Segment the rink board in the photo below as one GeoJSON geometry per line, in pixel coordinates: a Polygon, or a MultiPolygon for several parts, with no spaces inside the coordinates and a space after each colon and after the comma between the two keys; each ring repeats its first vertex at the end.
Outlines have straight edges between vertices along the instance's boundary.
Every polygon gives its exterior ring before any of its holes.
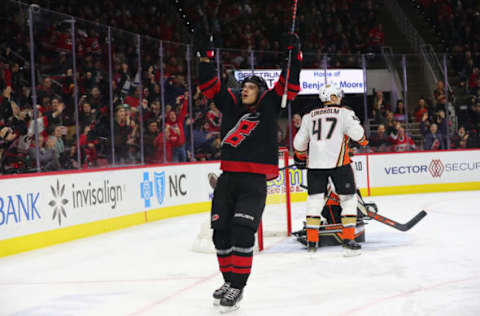
{"type": "MultiPolygon", "coordinates": [[[[156,166],[51,173],[2,177],[0,181],[0,257],[85,237],[167,218],[209,211],[213,194],[212,175],[220,175],[219,162],[206,162],[156,166]]],[[[358,155],[353,158],[357,184],[363,195],[397,194],[480,189],[480,150],[464,151],[426,152],[419,153],[358,155]]],[[[286,172],[281,172],[278,178],[269,182],[267,204],[284,203],[285,177],[289,178],[292,202],[304,202],[307,197],[306,190],[299,185],[308,185],[305,172],[294,168],[286,172]]]]}

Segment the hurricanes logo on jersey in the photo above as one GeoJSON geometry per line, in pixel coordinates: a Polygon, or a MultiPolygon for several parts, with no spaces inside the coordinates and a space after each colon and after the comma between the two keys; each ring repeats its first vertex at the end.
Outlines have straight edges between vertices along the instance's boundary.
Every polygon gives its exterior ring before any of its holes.
{"type": "Polygon", "coordinates": [[[222,141],[222,145],[226,143],[234,147],[238,147],[252,132],[259,124],[258,118],[260,114],[254,114],[248,113],[240,118],[236,125],[229,131],[222,141]]]}

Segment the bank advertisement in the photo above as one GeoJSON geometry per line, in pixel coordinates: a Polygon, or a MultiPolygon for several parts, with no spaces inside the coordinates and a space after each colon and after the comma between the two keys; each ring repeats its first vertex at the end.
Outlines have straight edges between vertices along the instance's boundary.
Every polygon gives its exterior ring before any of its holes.
{"type": "MultiPolygon", "coordinates": [[[[364,93],[365,87],[363,73],[363,69],[302,69],[300,75],[300,95],[307,95],[318,94],[319,89],[327,83],[336,83],[342,88],[345,94],[357,94],[364,93]]],[[[272,88],[275,82],[279,79],[281,72],[280,70],[267,69],[255,69],[254,74],[265,79],[269,88],[272,88]]],[[[241,81],[245,78],[252,75],[252,71],[247,69],[242,70],[236,70],[234,73],[235,78],[239,81],[241,81]]]]}
{"type": "Polygon", "coordinates": [[[70,173],[22,178],[8,178],[0,181],[0,240],[45,231],[117,217],[157,209],[186,204],[209,201],[209,197],[213,191],[207,185],[208,174],[218,169],[218,163],[143,168],[136,168],[80,173],[70,173]]]}

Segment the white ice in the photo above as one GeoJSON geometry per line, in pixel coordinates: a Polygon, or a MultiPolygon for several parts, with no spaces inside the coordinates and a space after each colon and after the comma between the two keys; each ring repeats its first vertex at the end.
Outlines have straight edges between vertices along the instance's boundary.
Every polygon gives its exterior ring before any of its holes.
{"type": "MultiPolygon", "coordinates": [[[[480,315],[480,191],[389,196],[366,198],[379,206],[379,212],[400,222],[405,222],[424,208],[429,214],[408,232],[400,232],[380,223],[371,221],[366,228],[366,239],[361,256],[347,258],[343,257],[340,247],[327,247],[314,254],[307,254],[300,243],[291,238],[280,239],[265,251],[255,255],[252,273],[240,309],[229,314],[233,316],[273,315],[277,316],[328,315],[480,315]]],[[[211,292],[222,283],[214,254],[195,253],[190,250],[193,241],[207,215],[201,214],[165,220],[88,238],[0,259],[0,315],[43,315],[47,316],[68,315],[196,315],[219,315],[217,308],[212,305],[211,292]]]]}

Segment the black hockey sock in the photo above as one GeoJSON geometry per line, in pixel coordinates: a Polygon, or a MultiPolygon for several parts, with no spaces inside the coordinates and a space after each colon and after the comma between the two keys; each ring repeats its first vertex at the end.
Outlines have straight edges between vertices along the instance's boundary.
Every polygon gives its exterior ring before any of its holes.
{"type": "Polygon", "coordinates": [[[251,271],[253,256],[255,233],[250,227],[235,225],[232,228],[232,274],[231,285],[233,288],[242,289],[246,284],[251,271]]]}
{"type": "Polygon", "coordinates": [[[219,268],[223,276],[225,282],[231,282],[232,274],[232,246],[230,240],[230,231],[224,230],[214,230],[213,235],[213,241],[216,249],[217,255],[217,259],[219,264],[219,268]]]}

